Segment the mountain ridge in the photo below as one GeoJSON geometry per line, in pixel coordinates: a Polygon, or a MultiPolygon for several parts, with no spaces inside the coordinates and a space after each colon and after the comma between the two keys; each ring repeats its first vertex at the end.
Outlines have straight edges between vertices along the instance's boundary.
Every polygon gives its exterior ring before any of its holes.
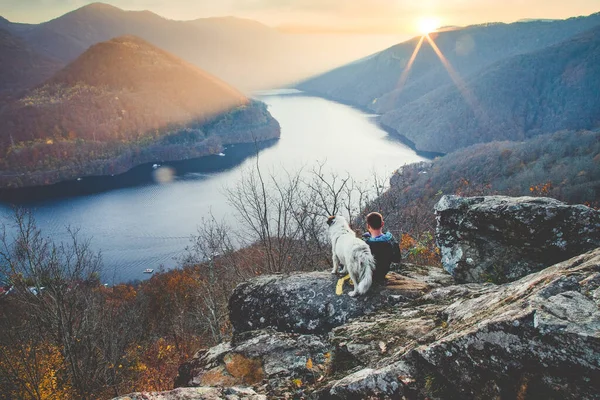
{"type": "Polygon", "coordinates": [[[188,21],[171,20],[149,11],[127,11],[102,3],[95,3],[80,8],[41,24],[27,25],[11,23],[5,24],[12,33],[19,36],[38,52],[59,59],[65,64],[71,62],[94,44],[127,34],[135,35],[186,60],[247,93],[259,89],[271,88],[297,81],[328,70],[386,47],[393,41],[390,37],[358,41],[351,37],[337,38],[321,35],[317,37],[310,35],[289,35],[253,20],[226,17],[204,18],[188,21]],[[331,53],[330,48],[337,48],[331,53]]]}
{"type": "MultiPolygon", "coordinates": [[[[398,84],[420,37],[416,37],[368,57],[364,61],[351,63],[300,83],[297,88],[344,102],[359,105],[378,113],[384,113],[412,101],[441,86],[451,84],[452,80],[429,44],[425,41],[400,91],[398,84]]],[[[432,35],[438,46],[453,67],[463,78],[509,56],[534,51],[565,40],[600,24],[600,12],[584,17],[576,17],[553,22],[537,22],[505,24],[501,23],[475,25],[456,30],[438,33],[432,35]]]]}

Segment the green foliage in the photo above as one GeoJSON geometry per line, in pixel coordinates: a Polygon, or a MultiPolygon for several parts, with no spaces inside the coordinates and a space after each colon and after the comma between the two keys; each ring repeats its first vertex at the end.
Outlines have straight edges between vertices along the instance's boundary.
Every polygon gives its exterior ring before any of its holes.
{"type": "Polygon", "coordinates": [[[174,133],[170,134],[164,137],[162,141],[165,144],[194,144],[200,141],[205,139],[205,133],[198,129],[192,129],[186,128],[174,133]]]}

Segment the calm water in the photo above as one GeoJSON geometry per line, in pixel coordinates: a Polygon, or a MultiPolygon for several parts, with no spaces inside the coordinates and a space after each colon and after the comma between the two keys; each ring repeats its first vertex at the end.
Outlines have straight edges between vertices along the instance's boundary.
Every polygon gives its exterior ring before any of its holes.
{"type": "MultiPolygon", "coordinates": [[[[173,182],[161,185],[152,181],[153,165],[141,166],[122,176],[83,180],[40,190],[22,192],[10,200],[33,210],[38,224],[44,234],[57,240],[66,239],[65,226],[78,227],[82,235],[92,239],[93,247],[102,251],[105,268],[104,279],[108,282],[148,278],[142,271],[146,268],[157,268],[162,265],[169,269],[177,265],[175,259],[183,253],[202,218],[212,212],[217,218],[232,221],[235,217],[225,198],[224,189],[238,182],[242,174],[256,163],[256,149],[249,145],[238,145],[225,150],[225,157],[213,156],[202,159],[169,164],[178,172],[173,182]]],[[[317,162],[325,162],[328,170],[351,174],[357,180],[367,180],[375,172],[386,177],[402,165],[422,160],[414,151],[390,137],[374,123],[372,117],[353,108],[320,98],[306,96],[287,91],[264,92],[258,98],[267,104],[271,113],[281,124],[282,132],[280,140],[263,144],[258,156],[262,171],[294,171],[302,167],[309,168],[317,162]]],[[[0,204],[0,218],[8,222],[12,212],[7,200],[0,204]]]]}

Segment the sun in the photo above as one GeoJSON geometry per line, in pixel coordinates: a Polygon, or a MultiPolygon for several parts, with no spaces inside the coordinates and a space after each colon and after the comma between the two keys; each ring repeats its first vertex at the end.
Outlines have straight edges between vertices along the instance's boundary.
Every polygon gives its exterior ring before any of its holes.
{"type": "Polygon", "coordinates": [[[438,29],[440,22],[441,21],[437,18],[433,17],[423,17],[419,19],[417,23],[417,27],[419,31],[422,35],[426,35],[435,31],[438,29]]]}

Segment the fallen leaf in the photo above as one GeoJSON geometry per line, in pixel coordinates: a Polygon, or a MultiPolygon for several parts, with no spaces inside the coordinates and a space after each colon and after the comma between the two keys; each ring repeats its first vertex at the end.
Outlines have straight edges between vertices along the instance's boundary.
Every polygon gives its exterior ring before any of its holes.
{"type": "Polygon", "coordinates": [[[306,368],[308,369],[312,369],[313,367],[313,362],[311,358],[308,358],[307,362],[306,360],[306,368]]]}
{"type": "Polygon", "coordinates": [[[379,342],[379,346],[380,348],[382,353],[385,353],[387,350],[387,346],[384,342],[380,341],[382,342],[379,342]]]}

